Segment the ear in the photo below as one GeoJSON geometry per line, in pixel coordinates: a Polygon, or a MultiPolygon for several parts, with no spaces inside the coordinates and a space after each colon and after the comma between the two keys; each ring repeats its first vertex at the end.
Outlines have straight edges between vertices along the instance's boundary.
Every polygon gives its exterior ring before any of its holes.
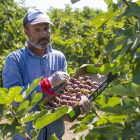
{"type": "Polygon", "coordinates": [[[24,29],[24,32],[29,39],[29,31],[26,29],[24,29]]]}

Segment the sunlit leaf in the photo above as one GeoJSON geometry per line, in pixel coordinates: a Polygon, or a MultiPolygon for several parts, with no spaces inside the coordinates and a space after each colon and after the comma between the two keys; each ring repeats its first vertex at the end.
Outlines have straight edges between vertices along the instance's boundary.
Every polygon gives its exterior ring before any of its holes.
{"type": "Polygon", "coordinates": [[[99,14],[93,18],[93,20],[91,22],[91,26],[96,25],[98,25],[96,27],[97,29],[101,27],[103,25],[109,20],[117,14],[119,13],[118,5],[113,3],[113,4],[110,5],[108,9],[108,12],[99,14]]]}
{"type": "Polygon", "coordinates": [[[79,124],[81,125],[77,126],[73,133],[78,133],[88,129],[89,127],[83,124],[79,124]]]}
{"type": "Polygon", "coordinates": [[[37,129],[40,129],[49,124],[56,120],[66,113],[68,110],[68,106],[63,106],[59,108],[57,108],[55,112],[50,114],[45,114],[37,119],[34,123],[34,127],[37,129]]]}
{"type": "Polygon", "coordinates": [[[50,140],[59,140],[55,135],[54,133],[53,135],[52,135],[47,139],[50,140]]]}

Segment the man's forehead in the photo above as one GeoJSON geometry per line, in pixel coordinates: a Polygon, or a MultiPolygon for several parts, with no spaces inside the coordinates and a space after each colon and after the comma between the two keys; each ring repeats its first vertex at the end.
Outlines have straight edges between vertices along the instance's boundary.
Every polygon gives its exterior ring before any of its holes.
{"type": "Polygon", "coordinates": [[[36,27],[47,26],[51,25],[48,23],[37,23],[39,24],[31,25],[30,26],[35,28],[36,27]]]}

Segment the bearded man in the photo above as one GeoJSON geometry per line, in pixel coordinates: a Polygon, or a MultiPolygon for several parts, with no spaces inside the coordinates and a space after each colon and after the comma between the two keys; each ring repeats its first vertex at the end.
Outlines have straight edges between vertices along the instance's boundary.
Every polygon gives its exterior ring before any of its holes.
{"type": "MultiPolygon", "coordinates": [[[[35,79],[39,78],[42,76],[43,78],[34,90],[37,93],[42,93],[43,97],[53,95],[56,90],[65,82],[68,82],[69,78],[69,76],[67,73],[67,64],[66,59],[63,53],[59,51],[52,49],[52,47],[50,43],[51,41],[51,32],[50,25],[53,26],[53,24],[50,20],[49,16],[44,12],[38,9],[29,9],[24,18],[23,19],[24,32],[29,39],[30,40],[26,42],[25,47],[18,50],[10,53],[7,57],[5,63],[2,75],[4,88],[10,89],[11,87],[18,86],[24,87],[22,91],[22,92],[27,89],[28,85],[32,83],[35,79]],[[49,89],[53,89],[53,93],[52,91],[45,92],[49,89]]],[[[55,133],[56,136],[61,140],[63,135],[65,131],[65,128],[64,121],[59,119],[44,127],[40,132],[39,137],[38,135],[38,140],[47,140],[49,136],[50,136],[55,133]]],[[[86,97],[82,102],[82,106],[80,109],[82,115],[86,112],[90,111],[92,105],[86,97]]],[[[29,136],[31,138],[30,132],[33,128],[32,125],[32,121],[26,123],[26,125],[28,125],[26,132],[29,136]]],[[[20,135],[16,135],[11,139],[14,140],[26,140],[26,138],[25,138],[20,135]]],[[[39,109],[37,105],[35,106],[28,112],[30,113],[33,111],[39,111],[39,109]]],[[[19,105],[16,101],[11,104],[18,107],[19,105]]],[[[33,92],[25,99],[28,100],[31,98],[33,92]]]]}

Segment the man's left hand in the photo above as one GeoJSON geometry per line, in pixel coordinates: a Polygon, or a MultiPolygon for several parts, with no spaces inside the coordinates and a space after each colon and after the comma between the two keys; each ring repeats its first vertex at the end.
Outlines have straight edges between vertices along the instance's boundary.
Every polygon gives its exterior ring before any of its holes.
{"type": "Polygon", "coordinates": [[[91,111],[93,104],[93,102],[90,102],[86,96],[81,96],[81,102],[80,100],[81,105],[80,110],[81,115],[83,115],[91,111]]]}

